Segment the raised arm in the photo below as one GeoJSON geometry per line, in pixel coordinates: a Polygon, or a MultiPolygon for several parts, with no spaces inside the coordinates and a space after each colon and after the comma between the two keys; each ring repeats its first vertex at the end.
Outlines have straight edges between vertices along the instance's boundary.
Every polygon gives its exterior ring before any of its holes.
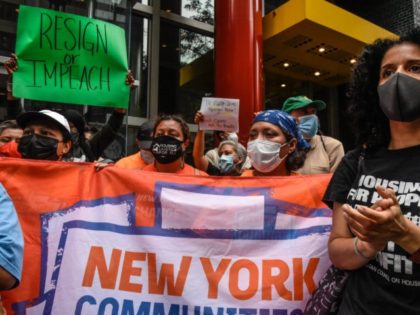
{"type": "MultiPolygon", "coordinates": [[[[195,139],[193,149],[193,154],[194,164],[197,169],[201,170],[206,172],[208,168],[209,162],[207,158],[204,154],[205,140],[205,135],[203,131],[198,127],[198,130],[195,139]]],[[[204,120],[204,116],[201,112],[197,112],[195,116],[194,121],[199,126],[199,122],[204,120]]]]}
{"type": "MultiPolygon", "coordinates": [[[[93,137],[88,143],[95,159],[98,159],[106,148],[110,145],[115,138],[123,122],[124,117],[127,111],[123,108],[115,108],[112,114],[107,122],[98,133],[96,133],[93,137]]],[[[128,85],[133,88],[135,80],[131,71],[132,70],[128,70],[125,82],[128,85]]]]}
{"type": "Polygon", "coordinates": [[[7,83],[7,100],[9,101],[13,101],[17,99],[12,94],[12,80],[13,74],[17,69],[17,57],[16,55],[12,53],[10,58],[4,63],[4,66],[8,74],[7,83]]]}

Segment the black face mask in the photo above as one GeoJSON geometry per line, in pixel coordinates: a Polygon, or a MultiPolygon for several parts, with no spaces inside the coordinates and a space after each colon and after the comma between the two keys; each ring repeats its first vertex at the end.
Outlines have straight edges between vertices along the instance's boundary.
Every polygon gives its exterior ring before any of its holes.
{"type": "Polygon", "coordinates": [[[379,103],[382,110],[388,119],[396,121],[409,122],[416,120],[420,117],[420,96],[419,98],[420,81],[407,75],[398,72],[393,74],[391,78],[377,88],[379,97],[379,103]]]}
{"type": "Polygon", "coordinates": [[[57,152],[57,148],[59,141],[53,138],[40,135],[33,134],[31,135],[26,135],[21,138],[18,146],[18,150],[22,155],[23,158],[27,159],[50,160],[58,160],[57,152]]]}
{"type": "Polygon", "coordinates": [[[170,136],[159,136],[154,138],[152,142],[151,151],[156,161],[162,164],[167,164],[175,161],[182,156],[183,152],[182,147],[182,141],[170,136]]]}

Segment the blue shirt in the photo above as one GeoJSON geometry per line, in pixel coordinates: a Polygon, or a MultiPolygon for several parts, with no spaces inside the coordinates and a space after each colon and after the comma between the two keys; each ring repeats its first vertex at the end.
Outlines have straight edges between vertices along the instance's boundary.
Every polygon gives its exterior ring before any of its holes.
{"type": "Polygon", "coordinates": [[[4,269],[20,282],[22,269],[23,247],[23,236],[16,212],[15,208],[8,194],[1,183],[0,186],[0,266],[4,269]]]}

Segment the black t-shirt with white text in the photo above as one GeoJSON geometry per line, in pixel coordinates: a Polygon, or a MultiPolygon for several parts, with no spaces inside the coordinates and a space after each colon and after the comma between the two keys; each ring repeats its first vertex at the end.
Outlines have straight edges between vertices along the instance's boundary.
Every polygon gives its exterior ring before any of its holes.
{"type": "MultiPolygon", "coordinates": [[[[354,207],[356,204],[370,206],[380,198],[374,187],[380,185],[393,189],[396,193],[403,214],[420,227],[420,145],[412,147],[396,150],[381,149],[368,153],[358,167],[361,150],[357,149],[346,154],[333,176],[323,199],[328,203],[334,202],[347,203],[354,207]]],[[[352,271],[347,283],[338,315],[354,314],[358,315],[411,314],[420,314],[420,265],[408,260],[409,254],[393,242],[388,242],[387,246],[372,260],[360,269],[352,271]]]]}

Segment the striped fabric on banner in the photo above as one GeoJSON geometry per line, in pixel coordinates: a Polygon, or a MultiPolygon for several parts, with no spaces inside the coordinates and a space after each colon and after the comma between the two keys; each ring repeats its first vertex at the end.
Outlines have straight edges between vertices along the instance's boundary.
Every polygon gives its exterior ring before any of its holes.
{"type": "Polygon", "coordinates": [[[13,201],[23,230],[25,243],[22,280],[18,288],[0,294],[9,312],[20,314],[61,314],[221,315],[226,314],[296,315],[301,314],[306,301],[330,263],[327,251],[327,242],[331,226],[332,212],[321,200],[331,175],[250,178],[181,176],[108,167],[98,173],[92,164],[19,160],[3,158],[0,162],[0,180],[13,201]]]}

